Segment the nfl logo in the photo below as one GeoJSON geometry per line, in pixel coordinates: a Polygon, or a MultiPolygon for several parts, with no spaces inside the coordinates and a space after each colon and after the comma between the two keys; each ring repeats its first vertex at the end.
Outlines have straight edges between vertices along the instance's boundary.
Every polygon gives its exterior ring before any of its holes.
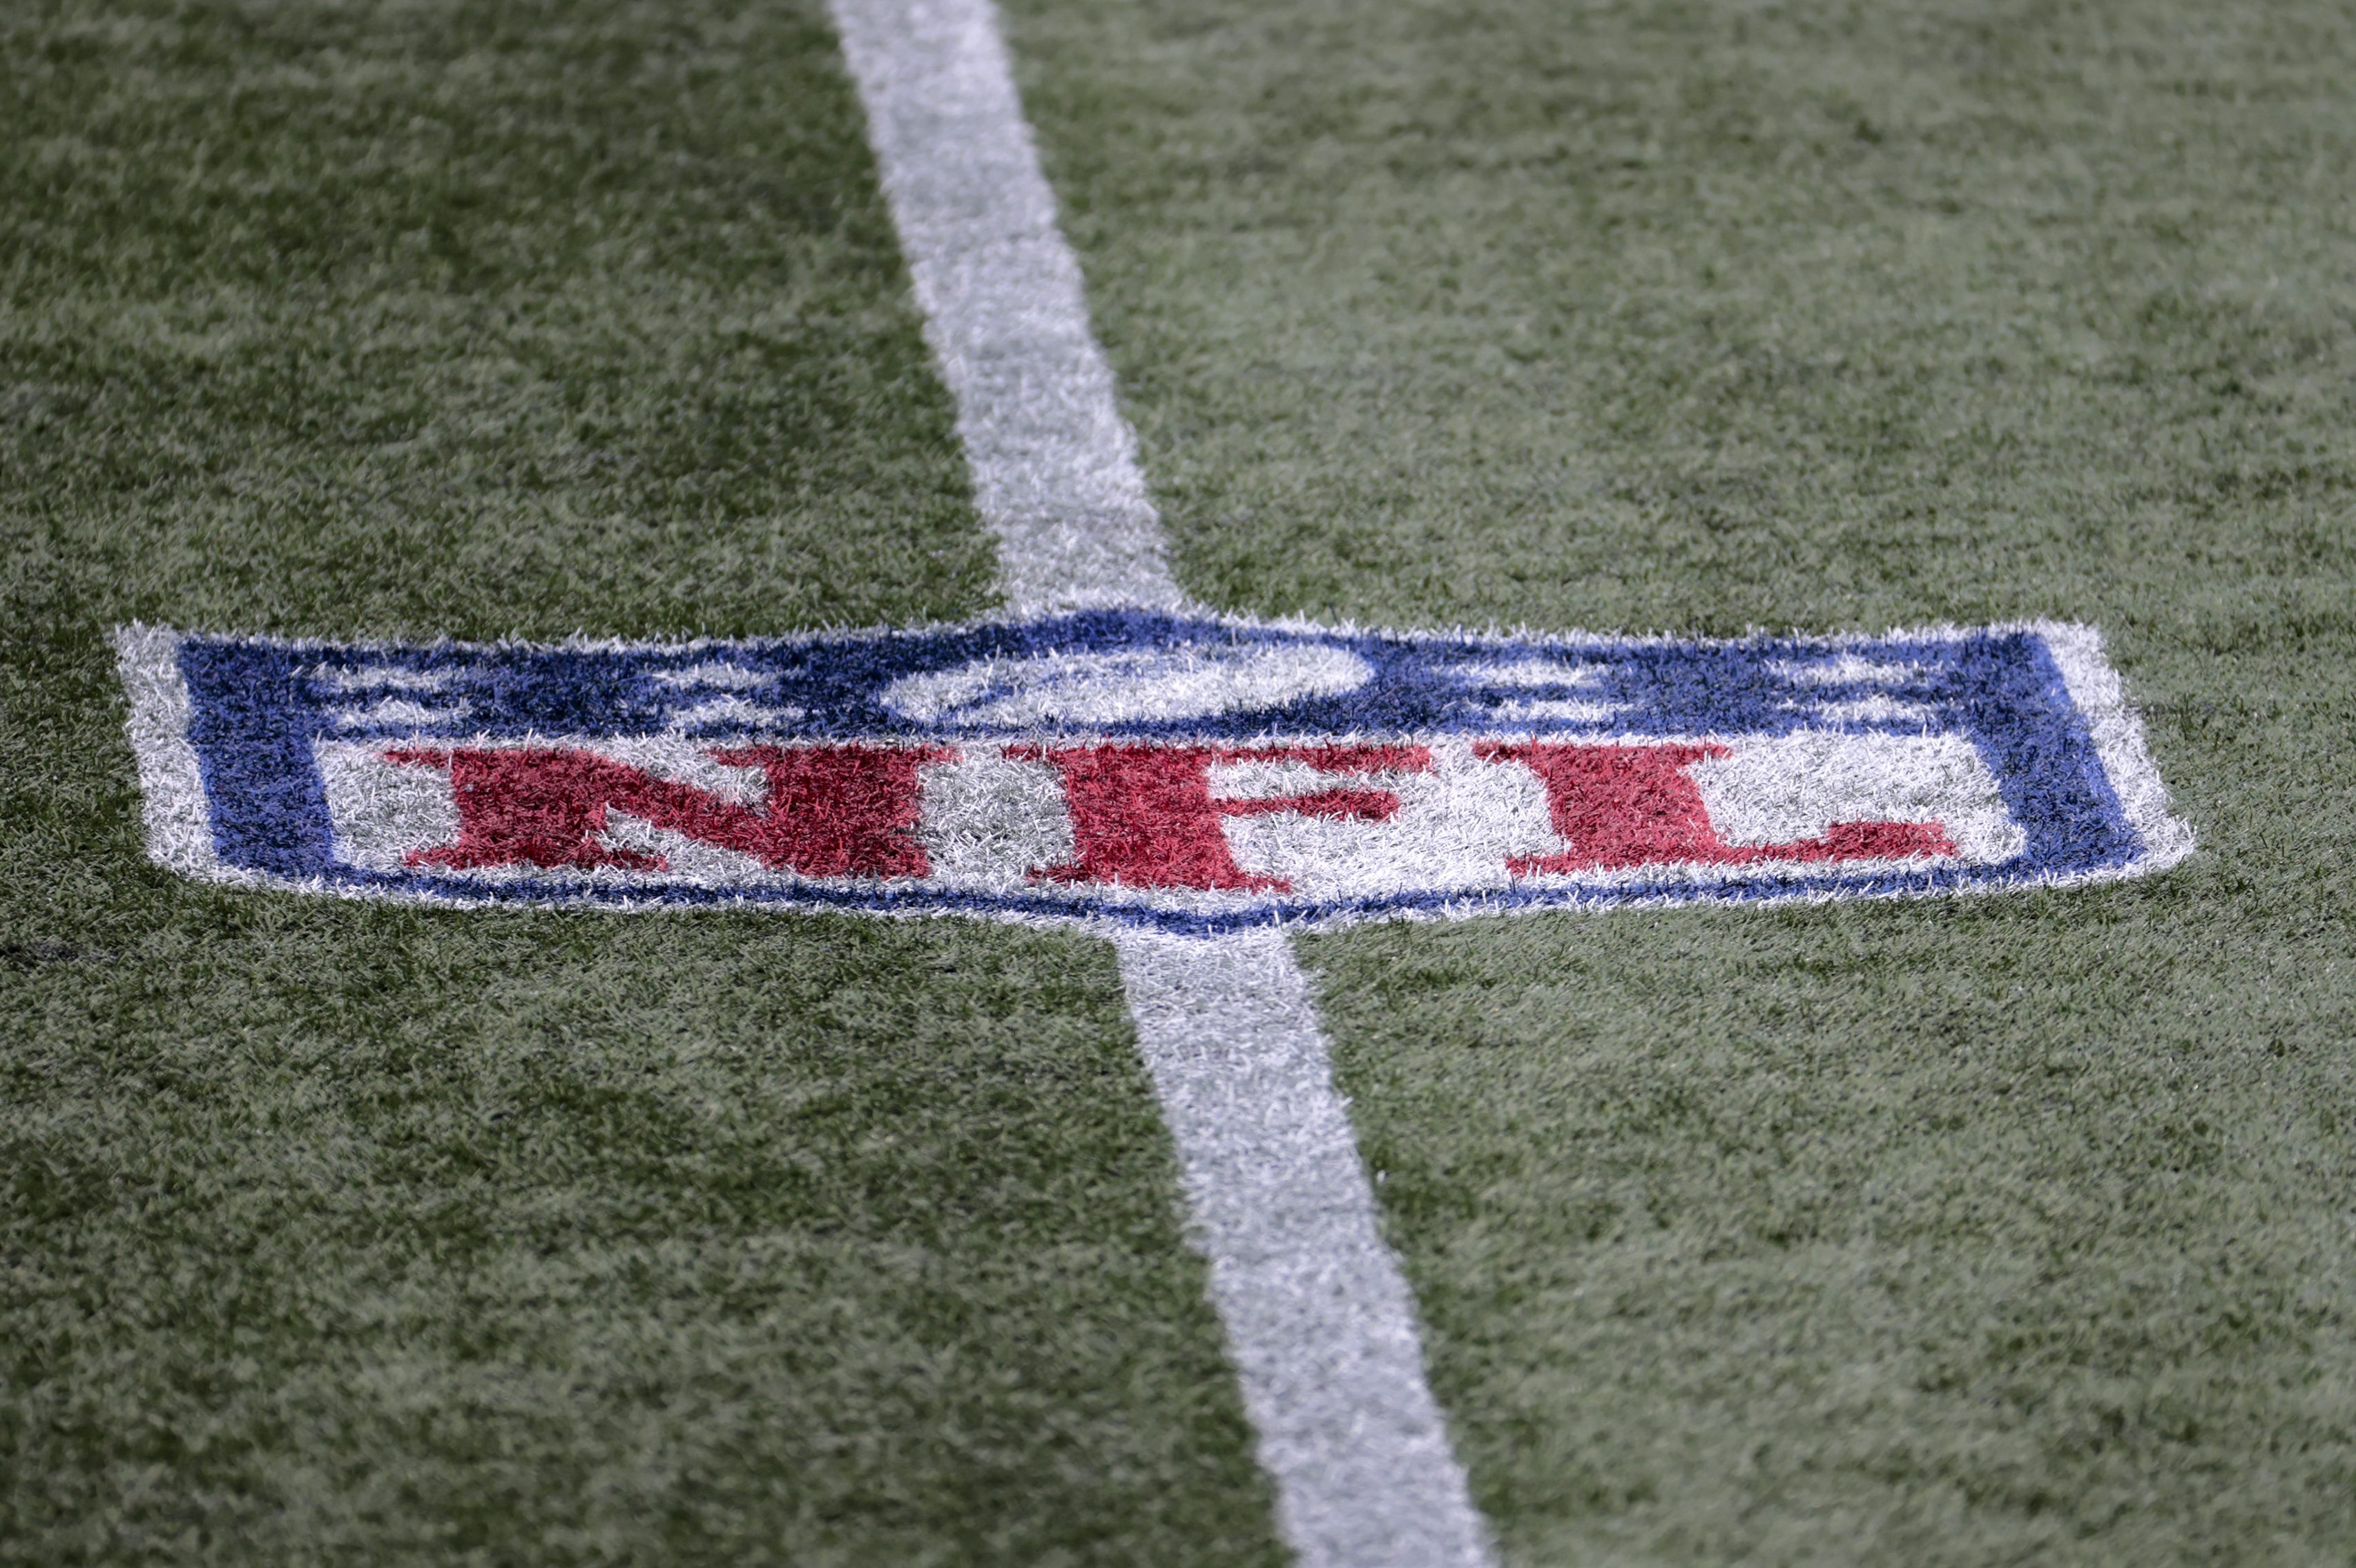
{"type": "Polygon", "coordinates": [[[1673,640],[1400,635],[1107,610],[1020,624],[844,636],[665,645],[336,646],[129,630],[120,638],[157,858],[193,876],[364,896],[476,903],[774,904],[1125,924],[1183,933],[1564,906],[1926,893],[2095,879],[2156,869],[2185,848],[2091,631],[2052,624],[1837,639],[1673,640]]]}

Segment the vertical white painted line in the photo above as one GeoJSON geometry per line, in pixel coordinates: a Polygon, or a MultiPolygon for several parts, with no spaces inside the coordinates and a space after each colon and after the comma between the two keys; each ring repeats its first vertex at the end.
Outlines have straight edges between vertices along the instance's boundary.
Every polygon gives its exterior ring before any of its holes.
{"type": "Polygon", "coordinates": [[[1136,461],[1134,434],[1118,411],[1111,372],[1090,330],[1078,264],[1058,229],[1056,208],[1023,115],[992,6],[984,0],[838,0],[833,7],[936,359],[954,397],[980,513],[997,538],[1007,606],[1019,616],[1095,605],[1179,609],[1159,523],[1136,461]]]}
{"type": "Polygon", "coordinates": [[[1484,1531],[1424,1374],[1413,1299],[1380,1233],[1376,1205],[1331,1069],[1310,986],[1283,933],[1264,930],[1212,941],[1126,931],[1114,938],[1141,1051],[1181,1157],[1194,1239],[1209,1259],[1212,1298],[1226,1327],[1262,1465],[1278,1482],[1279,1526],[1303,1564],[1337,1568],[1472,1568],[1488,1561],[1484,1531]]]}
{"type": "Polygon", "coordinates": [[[181,635],[168,629],[133,623],[113,631],[119,672],[130,701],[128,730],[140,781],[149,856],[156,863],[194,880],[214,881],[246,880],[221,863],[213,841],[211,819],[198,758],[189,739],[193,705],[180,668],[181,635]]]}
{"type": "MultiPolygon", "coordinates": [[[[1262,1465],[1276,1484],[1280,1529],[1304,1568],[1483,1568],[1493,1556],[1424,1373],[1412,1295],[1379,1232],[1376,1206],[1337,1090],[1308,980],[1280,932],[1199,940],[1127,932],[1114,937],[1140,1048],[1174,1140],[1195,1243],[1204,1252],[1262,1465]]],[[[955,400],[980,512],[997,537],[1009,607],[1020,615],[1084,606],[1181,609],[1155,514],[1087,316],[1077,262],[1056,228],[1055,207],[1022,113],[991,0],[832,0],[935,356],[955,400]]]]}

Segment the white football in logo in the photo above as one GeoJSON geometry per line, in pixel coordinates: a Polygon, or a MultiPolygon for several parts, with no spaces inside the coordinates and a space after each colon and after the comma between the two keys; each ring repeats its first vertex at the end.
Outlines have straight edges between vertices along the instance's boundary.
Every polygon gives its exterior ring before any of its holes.
{"type": "Polygon", "coordinates": [[[922,723],[1015,727],[1063,724],[1090,725],[1182,720],[1270,708],[1305,698],[1336,696],[1356,689],[1374,677],[1367,662],[1346,649],[1314,642],[1243,645],[1186,645],[1154,650],[986,658],[952,669],[904,677],[885,688],[881,699],[891,709],[922,723]]]}

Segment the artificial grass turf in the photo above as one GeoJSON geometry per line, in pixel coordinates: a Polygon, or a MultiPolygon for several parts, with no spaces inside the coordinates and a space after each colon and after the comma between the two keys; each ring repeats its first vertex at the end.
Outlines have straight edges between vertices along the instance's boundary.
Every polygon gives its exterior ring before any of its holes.
{"type": "Polygon", "coordinates": [[[735,635],[978,613],[992,573],[830,33],[814,5],[28,5],[0,16],[10,253],[0,293],[0,515],[6,516],[0,660],[0,1084],[8,1104],[0,1245],[0,1563],[1272,1562],[1268,1510],[1107,952],[1056,934],[801,918],[462,913],[375,908],[191,887],[147,867],[106,628],[134,617],[208,629],[340,637],[735,635]]]}
{"type": "Polygon", "coordinates": [[[2356,1087],[2349,767],[2356,756],[2356,26],[2336,6],[1594,5],[1067,5],[1014,0],[1011,28],[1030,107],[1190,587],[1229,607],[1413,625],[1498,622],[1608,631],[1855,630],[2051,615],[2103,625],[2202,856],[2150,884],[1940,903],[1567,916],[1313,938],[1343,1084],[1428,1323],[1433,1381],[1510,1563],[2327,1563],[2356,1551],[2356,1087]]]}
{"type": "Polygon", "coordinates": [[[108,613],[175,616],[250,631],[552,636],[577,631],[719,635],[973,613],[991,601],[992,558],[968,509],[947,399],[933,380],[830,30],[809,7],[605,5],[38,6],[10,11],[10,429],[21,585],[64,595],[105,583],[108,613]]]}
{"type": "Polygon", "coordinates": [[[151,917],[111,952],[53,957],[10,986],[21,1033],[11,1051],[7,1555],[29,1562],[1033,1562],[1267,1561],[1266,1508],[1169,1193],[1168,1155],[1132,1061],[1109,963],[1063,940],[964,926],[713,918],[552,920],[281,904],[211,895],[151,917]]]}
{"type": "MultiPolygon", "coordinates": [[[[1514,1561],[2339,1562],[2349,1540],[2348,603],[2347,23],[2329,11],[1951,11],[1019,7],[1017,58],[1192,588],[1240,608],[1631,630],[2071,615],[2108,627],[2205,858],[2148,887],[1936,905],[1520,921],[1318,939],[1345,1086],[1430,1327],[1434,1381],[1514,1561]]],[[[989,572],[824,32],[811,13],[698,8],[107,8],[13,10],[7,321],[7,1057],[13,1129],[5,1551],[24,1561],[454,1559],[1267,1560],[1266,1516],[1100,954],[1003,931],[361,911],[182,888],[143,868],[103,626],[128,616],[319,635],[733,632],[973,613],[989,572]]]]}

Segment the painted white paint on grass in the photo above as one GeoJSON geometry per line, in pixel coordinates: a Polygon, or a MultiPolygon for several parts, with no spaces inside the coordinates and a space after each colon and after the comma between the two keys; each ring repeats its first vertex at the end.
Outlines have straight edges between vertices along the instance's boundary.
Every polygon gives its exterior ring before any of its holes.
{"type": "Polygon", "coordinates": [[[882,702],[896,712],[923,722],[1032,727],[1041,730],[1199,718],[1275,707],[1299,699],[1343,694],[1365,685],[1374,673],[1365,660],[1345,649],[1323,645],[1279,645],[1250,647],[1162,649],[994,659],[901,679],[884,689],[882,702]]]}
{"type": "Polygon", "coordinates": [[[1469,1568],[1489,1562],[1486,1538],[1423,1372],[1412,1297],[1379,1232],[1375,1202],[1332,1072],[1309,984],[1281,932],[1263,931],[1209,940],[1125,931],[1114,937],[1140,1047],[1180,1156],[1194,1239],[1210,1262],[1212,1298],[1226,1328],[1262,1464],[1279,1482],[1279,1525],[1304,1563],[1353,1568],[1469,1568]]]}
{"type": "Polygon", "coordinates": [[[984,0],[838,0],[833,7],[938,368],[955,399],[979,512],[998,539],[1007,607],[1018,616],[1096,606],[1179,609],[1183,601],[1167,566],[1162,530],[1136,461],[1134,434],[1117,409],[1112,375],[1090,328],[1077,261],[1058,229],[1056,209],[1020,106],[993,8],[984,0]]]}
{"type": "Polygon", "coordinates": [[[221,867],[215,850],[209,808],[199,761],[189,737],[193,712],[189,693],[178,669],[178,635],[164,628],[134,624],[113,631],[119,671],[129,698],[129,734],[140,780],[148,848],[151,859],[180,874],[198,880],[230,881],[244,880],[221,867]]]}
{"type": "Polygon", "coordinates": [[[2172,815],[2168,791],[2148,750],[2140,720],[2127,701],[2122,679],[2105,658],[2101,632],[2091,625],[2054,624],[2045,630],[2048,646],[2076,707],[2087,716],[2093,740],[2123,810],[2147,848],[2148,869],[2157,870],[2179,863],[2192,853],[2196,843],[2190,825],[2172,815]]]}
{"type": "MultiPolygon", "coordinates": [[[[1276,1484],[1280,1529],[1306,1568],[1467,1568],[1490,1562],[1484,1531],[1425,1380],[1412,1297],[1375,1227],[1374,1200],[1332,1077],[1307,981],[1280,933],[1214,938],[1119,937],[1124,981],[1142,1050],[1176,1141],[1182,1174],[1263,1464],[1276,1484]]],[[[1183,608],[1107,361],[1089,328],[1077,262],[1060,234],[990,0],[834,0],[834,8],[936,357],[955,400],[980,512],[998,539],[1006,597],[1017,615],[1089,606],[1183,608]]]]}

